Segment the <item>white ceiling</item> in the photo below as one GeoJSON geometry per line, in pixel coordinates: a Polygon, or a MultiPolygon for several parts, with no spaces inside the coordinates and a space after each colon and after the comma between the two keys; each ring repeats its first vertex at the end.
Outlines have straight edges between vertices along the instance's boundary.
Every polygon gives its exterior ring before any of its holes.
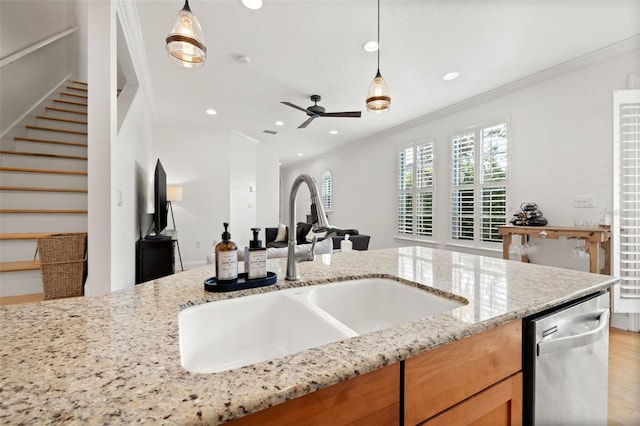
{"type": "Polygon", "coordinates": [[[199,69],[180,68],[167,57],[164,40],[182,4],[183,0],[140,0],[136,3],[148,68],[147,84],[152,94],[155,118],[160,122],[219,131],[237,131],[277,150],[285,166],[301,159],[296,153],[303,152],[305,159],[404,123],[617,42],[640,34],[640,1],[590,0],[491,1],[465,0],[381,0],[381,71],[389,86],[392,99],[391,111],[381,115],[367,113],[364,103],[368,87],[376,71],[376,54],[363,52],[362,44],[376,38],[376,0],[264,0],[264,6],[258,11],[246,9],[239,0],[190,0],[191,9],[200,21],[208,48],[206,65],[199,69]],[[305,129],[296,129],[307,118],[305,114],[279,103],[286,100],[305,108],[312,104],[308,97],[318,93],[327,112],[362,110],[362,118],[318,118],[305,129]],[[447,82],[441,78],[448,71],[460,71],[460,78],[447,82]],[[250,56],[250,63],[239,63],[235,58],[239,55],[250,56]],[[214,117],[204,114],[209,106],[219,113],[214,117]],[[263,133],[264,129],[278,131],[277,136],[263,133]],[[278,119],[286,123],[281,128],[274,124],[278,119]],[[340,134],[330,135],[329,130],[337,130],[340,134]]]}

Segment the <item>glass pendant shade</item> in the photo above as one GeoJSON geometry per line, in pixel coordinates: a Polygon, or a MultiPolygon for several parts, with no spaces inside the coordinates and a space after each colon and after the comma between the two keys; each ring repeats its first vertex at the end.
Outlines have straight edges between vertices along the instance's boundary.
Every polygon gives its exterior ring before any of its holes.
{"type": "Polygon", "coordinates": [[[390,93],[387,85],[379,70],[378,71],[369,88],[366,101],[366,105],[367,111],[374,113],[382,113],[388,111],[390,108],[391,102],[390,93]]]}
{"type": "Polygon", "coordinates": [[[169,34],[166,39],[166,48],[169,55],[172,60],[182,66],[189,68],[197,68],[204,64],[206,57],[206,49],[202,29],[197,19],[190,9],[187,1],[185,1],[185,5],[179,13],[169,34]]]}

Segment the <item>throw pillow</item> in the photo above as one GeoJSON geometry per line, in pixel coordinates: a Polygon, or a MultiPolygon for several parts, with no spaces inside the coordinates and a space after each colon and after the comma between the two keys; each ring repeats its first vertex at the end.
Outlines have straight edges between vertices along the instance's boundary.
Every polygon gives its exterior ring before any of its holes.
{"type": "Polygon", "coordinates": [[[278,227],[277,236],[276,234],[275,242],[283,242],[287,241],[287,229],[285,225],[281,223],[279,225],[278,223],[278,227]]]}
{"type": "Polygon", "coordinates": [[[297,244],[303,244],[307,242],[306,240],[306,236],[311,229],[312,228],[312,224],[308,223],[300,222],[298,224],[297,222],[296,235],[296,240],[297,244]]]}
{"type": "Polygon", "coordinates": [[[312,242],[314,235],[319,240],[320,240],[326,237],[328,232],[327,231],[321,232],[313,232],[313,230],[311,230],[305,235],[305,240],[310,243],[312,242]]]}

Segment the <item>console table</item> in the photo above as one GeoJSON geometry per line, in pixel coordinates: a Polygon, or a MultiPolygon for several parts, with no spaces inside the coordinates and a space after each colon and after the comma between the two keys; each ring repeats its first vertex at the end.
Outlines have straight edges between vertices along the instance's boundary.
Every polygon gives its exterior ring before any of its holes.
{"type": "Polygon", "coordinates": [[[138,240],[136,244],[136,284],[167,276],[175,273],[175,267],[174,246],[177,241],[168,236],[168,238],[144,239],[138,240]]]}
{"type": "MultiPolygon", "coordinates": [[[[581,239],[585,241],[585,251],[589,256],[589,272],[596,273],[610,274],[611,270],[611,233],[610,228],[584,228],[553,226],[523,226],[505,225],[503,226],[498,226],[498,231],[503,239],[503,259],[509,259],[509,250],[512,240],[512,235],[520,236],[523,245],[530,238],[557,239],[564,237],[570,239],[581,239]],[[599,250],[601,246],[604,250],[604,267],[601,272],[599,269],[599,250]]],[[[528,258],[525,254],[519,257],[522,262],[528,262],[528,258]]]]}

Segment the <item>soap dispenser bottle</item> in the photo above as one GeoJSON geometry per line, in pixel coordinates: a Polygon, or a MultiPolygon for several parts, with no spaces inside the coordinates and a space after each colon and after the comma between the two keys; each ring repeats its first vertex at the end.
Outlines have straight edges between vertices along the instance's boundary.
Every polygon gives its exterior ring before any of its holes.
{"type": "Polygon", "coordinates": [[[267,278],[267,267],[266,269],[267,253],[266,248],[262,247],[262,241],[258,239],[258,234],[261,228],[250,228],[253,233],[253,238],[250,242],[249,247],[245,249],[245,270],[248,279],[252,279],[267,278]]]}
{"type": "Polygon", "coordinates": [[[225,230],[222,234],[222,241],[216,245],[215,249],[216,267],[216,280],[220,283],[232,283],[237,282],[238,275],[237,260],[237,244],[230,240],[231,236],[228,230],[229,223],[223,223],[225,230]]]}

